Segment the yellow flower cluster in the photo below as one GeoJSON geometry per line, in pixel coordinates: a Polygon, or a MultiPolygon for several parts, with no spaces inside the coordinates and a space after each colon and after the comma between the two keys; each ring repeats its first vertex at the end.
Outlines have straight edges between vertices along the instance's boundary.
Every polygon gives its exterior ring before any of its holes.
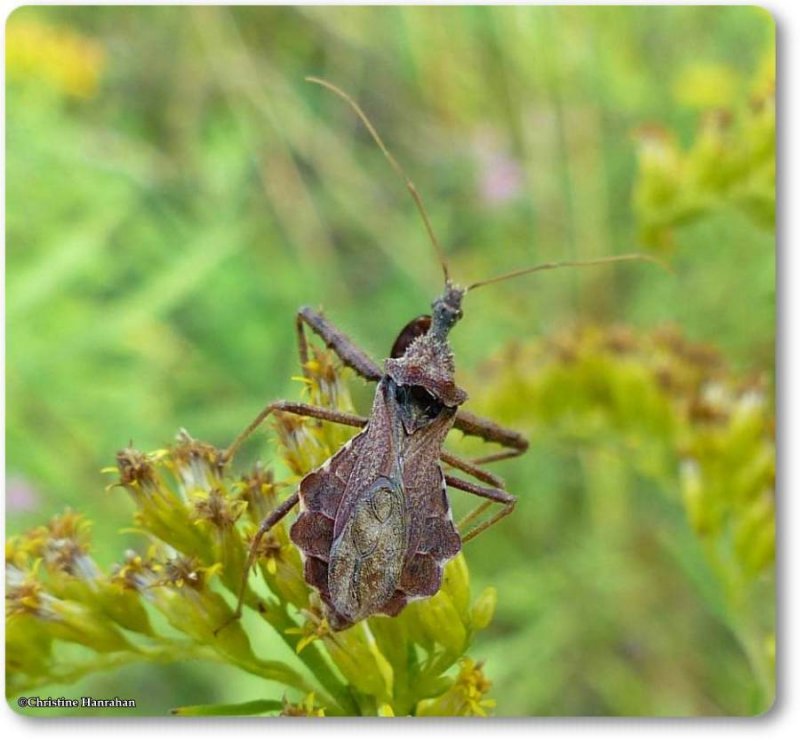
{"type": "Polygon", "coordinates": [[[9,20],[6,32],[6,67],[9,80],[30,83],[44,83],[63,95],[78,98],[91,98],[96,94],[106,59],[105,51],[100,43],[67,27],[49,25],[29,17],[17,19],[16,14],[9,20]]]}

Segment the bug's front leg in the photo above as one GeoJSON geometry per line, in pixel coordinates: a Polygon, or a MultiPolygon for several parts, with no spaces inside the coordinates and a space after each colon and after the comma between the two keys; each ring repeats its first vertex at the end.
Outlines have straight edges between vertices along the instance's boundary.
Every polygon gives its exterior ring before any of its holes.
{"type": "MultiPolygon", "coordinates": [[[[303,374],[308,378],[307,364],[309,359],[308,344],[303,325],[308,325],[333,350],[343,363],[367,380],[379,380],[382,374],[378,365],[347,336],[337,328],[320,313],[308,307],[301,307],[296,316],[296,326],[299,355],[303,374]]],[[[363,427],[368,420],[360,416],[313,405],[283,401],[278,401],[267,405],[222,454],[221,464],[227,463],[234,455],[240,446],[263,422],[273,411],[281,411],[315,418],[355,427],[363,427]]]]}
{"type": "Polygon", "coordinates": [[[479,437],[485,441],[499,444],[504,448],[500,452],[472,459],[470,462],[478,465],[519,456],[529,448],[529,441],[518,432],[502,426],[490,420],[459,409],[453,427],[467,435],[479,437]]]}
{"type": "Polygon", "coordinates": [[[349,367],[366,380],[371,381],[379,381],[382,375],[379,365],[362,350],[346,335],[320,313],[309,307],[301,307],[296,316],[296,326],[299,355],[304,374],[307,374],[306,365],[309,359],[308,352],[308,342],[305,334],[304,325],[306,325],[323,340],[328,348],[332,349],[345,365],[349,367]]]}
{"type": "Polygon", "coordinates": [[[516,497],[503,489],[498,488],[481,486],[455,477],[445,476],[447,485],[489,500],[476,508],[464,517],[458,525],[459,532],[464,529],[490,507],[493,502],[503,505],[500,510],[490,517],[461,535],[462,544],[468,542],[512,512],[517,501],[516,497]]]}
{"type": "Polygon", "coordinates": [[[223,466],[231,460],[243,442],[260,426],[269,415],[276,411],[294,414],[301,416],[314,418],[354,427],[362,427],[369,421],[362,416],[298,402],[276,401],[267,405],[254,419],[235,439],[222,454],[220,462],[223,466]]]}

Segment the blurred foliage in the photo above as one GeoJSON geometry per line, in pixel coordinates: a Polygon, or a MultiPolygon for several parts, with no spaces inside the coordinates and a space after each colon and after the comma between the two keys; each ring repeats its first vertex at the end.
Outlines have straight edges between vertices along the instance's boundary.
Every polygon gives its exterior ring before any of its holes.
{"type": "Polygon", "coordinates": [[[774,602],[772,577],[775,559],[775,490],[774,393],[768,378],[735,378],[711,347],[687,342],[674,328],[639,337],[623,327],[587,327],[531,345],[512,348],[495,358],[486,370],[488,383],[478,402],[484,412],[505,418],[528,430],[534,441],[541,435],[573,441],[586,463],[589,489],[600,494],[608,483],[620,488],[630,486],[623,474],[610,481],[603,449],[608,447],[638,475],[652,479],[667,494],[679,491],[689,524],[702,545],[716,582],[700,591],[714,613],[727,622],[743,646],[765,699],[774,695],[774,614],[763,606],[774,602]]]}
{"type": "MultiPolygon", "coordinates": [[[[181,424],[215,445],[227,443],[269,398],[296,397],[293,313],[303,302],[317,304],[377,358],[386,355],[396,329],[427,308],[440,276],[413,206],[374,146],[342,102],[301,81],[309,73],[329,78],[356,96],[421,190],[456,279],[472,280],[539,261],[588,258],[651,247],[670,257],[675,278],[643,266],[609,267],[524,279],[471,294],[453,339],[461,382],[477,403],[535,434],[526,456],[497,465],[520,500],[514,515],[470,544],[466,554],[474,590],[497,586],[497,614],[470,649],[492,679],[497,714],[752,714],[771,703],[773,613],[771,459],[775,305],[774,168],[774,25],[765,11],[744,7],[518,7],[481,8],[21,8],[7,22],[7,501],[8,532],[28,531],[68,506],[93,520],[92,555],[100,565],[141,544],[123,499],[98,493],[98,469],[133,438],[138,449],[155,450],[181,424]],[[670,323],[685,346],[705,348],[719,366],[696,366],[666,349],[655,328],[670,323]],[[628,358],[605,347],[621,323],[635,347],[628,358]],[[680,377],[673,393],[658,380],[658,357],[680,377]],[[553,354],[558,341],[577,346],[577,366],[553,354]],[[704,422],[693,416],[690,400],[723,412],[704,422]],[[645,411],[618,395],[632,392],[645,411]]],[[[243,697],[264,697],[263,680],[217,661],[172,664],[145,665],[44,687],[49,691],[137,696],[143,714],[240,703],[243,697]]],[[[294,649],[253,615],[242,623],[255,655],[296,666],[294,649]]],[[[465,664],[446,706],[468,703],[481,682],[465,664]]],[[[313,687],[314,697],[292,695],[280,707],[313,710],[325,694],[313,687]]],[[[356,382],[350,388],[356,409],[368,409],[368,388],[356,382]]],[[[292,475],[281,457],[273,457],[277,478],[292,475]]],[[[253,442],[244,455],[268,455],[253,442]]]]}
{"type": "Polygon", "coordinates": [[[765,55],[746,104],[738,104],[733,92],[738,82],[726,67],[699,65],[689,69],[676,83],[676,96],[680,102],[702,110],[703,115],[693,143],[687,151],[682,151],[673,134],[657,126],[643,127],[639,133],[640,175],[634,194],[643,240],[654,247],[666,248],[671,246],[671,228],[702,218],[710,211],[730,203],[765,228],[774,230],[775,209],[775,53],[771,48],[765,55]]]}

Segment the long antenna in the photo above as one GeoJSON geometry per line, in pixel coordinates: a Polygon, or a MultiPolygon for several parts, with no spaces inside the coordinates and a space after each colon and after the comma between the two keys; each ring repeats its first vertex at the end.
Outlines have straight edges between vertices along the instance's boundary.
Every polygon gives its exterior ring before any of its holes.
{"type": "Polygon", "coordinates": [[[403,180],[413,199],[421,216],[430,239],[435,249],[443,271],[445,283],[449,284],[449,271],[442,249],[436,237],[426,210],[424,206],[420,195],[413,183],[388,149],[367,116],[353,98],[337,86],[321,78],[310,76],[305,80],[314,83],[326,88],[346,101],[359,117],[376,143],[383,153],[398,176],[403,180]]]}
{"type": "Polygon", "coordinates": [[[653,263],[669,272],[673,272],[665,263],[651,256],[637,253],[633,253],[580,261],[566,261],[545,263],[531,267],[522,269],[470,284],[466,287],[465,292],[481,287],[531,273],[566,267],[581,267],[608,263],[628,261],[644,261],[653,263]]]}

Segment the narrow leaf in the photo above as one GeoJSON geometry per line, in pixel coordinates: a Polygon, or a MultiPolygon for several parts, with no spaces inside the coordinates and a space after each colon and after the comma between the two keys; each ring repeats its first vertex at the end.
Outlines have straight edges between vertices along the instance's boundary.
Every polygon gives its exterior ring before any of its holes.
{"type": "Polygon", "coordinates": [[[257,715],[273,711],[279,710],[283,707],[283,703],[277,700],[255,700],[250,702],[227,704],[184,706],[172,709],[170,714],[182,716],[232,716],[257,715]]]}

